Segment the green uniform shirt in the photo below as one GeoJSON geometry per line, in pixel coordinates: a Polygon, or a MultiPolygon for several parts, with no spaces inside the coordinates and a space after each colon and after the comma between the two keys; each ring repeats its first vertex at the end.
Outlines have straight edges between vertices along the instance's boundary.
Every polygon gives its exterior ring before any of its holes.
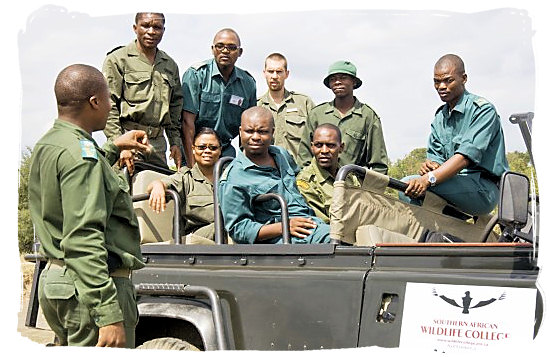
{"type": "Polygon", "coordinates": [[[107,142],[103,150],[98,147],[91,135],[74,124],[61,120],[56,120],[53,127],[37,142],[32,154],[29,182],[29,202],[31,217],[41,244],[41,252],[49,259],[62,259],[77,291],[78,298],[89,310],[98,327],[122,321],[123,317],[117,298],[117,291],[108,270],[107,255],[118,257],[123,268],[138,269],[144,267],[140,250],[140,239],[137,219],[134,211],[127,181],[110,167],[118,157],[119,151],[111,141],[107,142]]]}
{"type": "Polygon", "coordinates": [[[313,102],[308,96],[284,89],[284,101],[279,105],[273,101],[268,92],[258,99],[257,105],[269,109],[272,113],[275,122],[274,145],[281,146],[288,150],[296,161],[298,154],[299,144],[305,127],[307,116],[314,106],[313,102]]]}
{"type": "Polygon", "coordinates": [[[245,70],[235,67],[227,83],[225,83],[214,58],[190,67],[183,75],[182,84],[184,103],[183,110],[197,115],[195,122],[195,132],[204,127],[215,129],[221,139],[224,151],[230,144],[232,139],[238,135],[238,129],[240,125],[242,112],[247,109],[256,105],[256,86],[254,78],[245,70]]]}
{"type": "Polygon", "coordinates": [[[214,240],[214,231],[213,226],[214,218],[213,185],[205,176],[201,171],[196,163],[191,169],[183,166],[178,172],[162,180],[166,187],[175,189],[180,195],[182,199],[183,213],[182,211],[183,223],[183,235],[194,233],[207,239],[214,240]]]}
{"type": "Polygon", "coordinates": [[[315,107],[311,112],[306,123],[306,127],[300,143],[298,160],[298,164],[303,167],[311,161],[312,155],[310,149],[310,145],[315,128],[321,124],[328,123],[335,125],[341,130],[342,136],[342,140],[345,145],[344,150],[339,157],[339,164],[342,166],[349,164],[353,164],[371,169],[386,175],[389,163],[386,151],[381,122],[376,113],[367,105],[360,102],[356,98],[354,107],[341,118],[339,111],[334,106],[334,101],[324,103],[315,107]]]}
{"type": "MultiPolygon", "coordinates": [[[[316,216],[320,218],[326,223],[330,223],[330,215],[329,213],[333,195],[335,178],[326,170],[320,167],[314,157],[312,161],[300,171],[296,178],[296,182],[299,190],[306,200],[308,204],[314,211],[316,216]]],[[[346,180],[356,187],[360,187],[360,184],[356,176],[349,174],[346,180]]]]}
{"type": "Polygon", "coordinates": [[[447,104],[442,105],[437,111],[434,120],[431,125],[431,134],[428,142],[427,153],[428,159],[442,164],[455,154],[459,153],[467,157],[473,164],[463,169],[460,173],[477,172],[487,172],[498,178],[509,169],[505,153],[504,137],[499,117],[493,105],[485,99],[466,91],[450,113],[447,104]]]}
{"type": "Polygon", "coordinates": [[[103,65],[103,73],[107,80],[111,94],[111,109],[106,127],[104,131],[107,138],[115,138],[119,136],[125,131],[121,126],[127,121],[154,128],[164,128],[170,145],[181,146],[181,116],[183,103],[179,71],[176,62],[163,51],[158,49],[153,66],[138,49],[134,41],[128,45],[114,50],[107,55],[103,65]]]}

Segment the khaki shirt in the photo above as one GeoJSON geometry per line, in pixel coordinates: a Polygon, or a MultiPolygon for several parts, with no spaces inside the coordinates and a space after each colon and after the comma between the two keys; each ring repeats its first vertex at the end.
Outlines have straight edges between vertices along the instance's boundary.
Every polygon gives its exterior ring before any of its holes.
{"type": "Polygon", "coordinates": [[[49,259],[63,260],[76,289],[79,299],[88,309],[97,326],[101,327],[123,320],[115,285],[109,274],[107,256],[117,256],[122,268],[137,269],[144,267],[140,250],[139,228],[126,179],[114,171],[111,166],[119,155],[118,149],[109,139],[103,149],[99,148],[90,134],[74,124],[61,120],[56,120],[53,127],[36,143],[32,154],[29,181],[29,202],[31,217],[41,244],[39,251],[49,259]]]}
{"type": "Polygon", "coordinates": [[[300,142],[305,126],[307,117],[314,105],[313,101],[308,96],[284,89],[284,100],[280,105],[276,104],[267,92],[257,101],[257,105],[269,109],[272,113],[275,122],[274,145],[281,146],[288,150],[296,161],[300,142]]]}
{"type": "Polygon", "coordinates": [[[214,241],[214,213],[213,190],[213,185],[203,174],[196,163],[191,169],[183,167],[176,173],[162,180],[166,187],[175,189],[179,194],[182,199],[183,236],[192,233],[214,241]]]}
{"type": "Polygon", "coordinates": [[[312,154],[310,148],[313,132],[318,125],[326,123],[330,123],[336,126],[341,130],[342,140],[345,145],[344,151],[339,155],[339,164],[342,166],[349,164],[353,164],[371,169],[386,175],[389,163],[386,151],[381,122],[377,114],[367,105],[360,102],[356,99],[353,108],[342,117],[339,112],[334,106],[334,101],[321,104],[313,108],[308,118],[304,132],[300,144],[298,159],[298,164],[302,167],[308,164],[312,158],[312,154]]]}
{"type": "MultiPolygon", "coordinates": [[[[104,131],[107,138],[116,138],[124,132],[124,122],[132,122],[155,129],[161,128],[165,130],[170,146],[175,145],[181,146],[181,117],[183,102],[179,72],[176,62],[163,51],[158,49],[153,66],[138,49],[134,41],[128,45],[114,50],[107,55],[103,65],[103,73],[107,80],[111,94],[111,109],[106,127],[104,131]]],[[[161,130],[158,135],[163,135],[161,130]]]]}
{"type": "MultiPolygon", "coordinates": [[[[320,167],[314,157],[310,164],[304,167],[299,173],[296,178],[296,182],[299,190],[306,200],[308,204],[314,211],[315,215],[327,223],[331,222],[329,213],[332,202],[335,178],[326,170],[320,167]]],[[[346,179],[346,183],[360,188],[360,183],[356,176],[349,174],[346,179]]]]}

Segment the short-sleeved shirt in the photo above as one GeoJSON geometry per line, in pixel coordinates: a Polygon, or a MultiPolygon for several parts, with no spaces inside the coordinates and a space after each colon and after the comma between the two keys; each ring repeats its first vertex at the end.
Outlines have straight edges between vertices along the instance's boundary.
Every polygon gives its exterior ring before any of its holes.
{"type": "Polygon", "coordinates": [[[267,91],[259,100],[258,98],[257,105],[269,109],[272,113],[275,122],[274,145],[282,147],[288,150],[295,160],[297,159],[299,144],[306,124],[307,116],[314,106],[313,100],[306,95],[284,89],[284,101],[280,104],[275,103],[267,91]]]}
{"type": "Polygon", "coordinates": [[[49,259],[63,260],[78,292],[79,300],[88,308],[98,327],[123,320],[117,297],[117,293],[113,280],[109,277],[108,256],[117,256],[121,268],[138,269],[144,266],[140,250],[140,238],[137,218],[134,211],[127,181],[121,174],[117,174],[111,167],[120,154],[117,148],[109,139],[102,150],[98,147],[91,135],[76,125],[62,120],[56,120],[53,126],[38,142],[33,149],[29,180],[29,202],[31,217],[41,244],[40,251],[49,259]]]}
{"type": "Polygon", "coordinates": [[[103,73],[107,80],[111,94],[111,109],[106,127],[104,131],[107,138],[116,138],[126,131],[122,126],[127,122],[133,122],[150,128],[164,128],[170,145],[181,146],[181,114],[183,102],[181,91],[181,85],[178,67],[175,61],[163,51],[157,50],[155,62],[151,65],[146,57],[138,49],[134,40],[129,45],[115,49],[108,54],[103,65],[103,73]]]}
{"type": "MultiPolygon", "coordinates": [[[[281,210],[278,202],[274,200],[253,204],[253,199],[260,194],[273,193],[279,194],[287,201],[289,217],[311,217],[318,225],[308,239],[319,239],[324,242],[324,237],[318,238],[315,231],[319,231],[328,226],[315,216],[296,186],[296,175],[299,169],[286,149],[275,146],[270,146],[269,151],[276,163],[277,168],[256,165],[239,150],[237,156],[228,166],[220,179],[218,196],[224,219],[224,225],[229,234],[236,243],[254,243],[262,226],[268,224],[281,222],[281,210]]],[[[280,237],[265,241],[265,243],[273,243],[282,241],[280,237]]],[[[315,241],[303,241],[303,243],[310,243],[315,241]]],[[[326,229],[326,238],[330,240],[326,229]]]]}
{"type": "Polygon", "coordinates": [[[494,106],[484,98],[466,91],[450,113],[448,104],[444,104],[436,111],[435,118],[431,125],[431,132],[428,143],[427,152],[427,159],[442,164],[455,154],[459,153],[465,156],[471,161],[471,165],[461,171],[462,175],[469,172],[486,172],[498,178],[509,168],[505,153],[504,137],[499,117],[494,106]]]}
{"type": "Polygon", "coordinates": [[[313,108],[306,123],[306,127],[300,143],[298,160],[298,164],[303,167],[311,161],[312,156],[310,145],[315,128],[321,124],[330,123],[340,128],[342,136],[342,140],[345,145],[344,150],[339,157],[339,163],[341,166],[352,164],[368,168],[386,175],[389,163],[386,150],[380,118],[369,106],[356,99],[353,108],[342,117],[339,112],[335,107],[334,101],[323,103],[313,108]]]}
{"type": "MultiPolygon", "coordinates": [[[[213,185],[202,172],[196,163],[191,169],[183,166],[178,172],[168,177],[161,180],[168,188],[173,188],[179,193],[182,200],[183,210],[182,214],[183,220],[183,235],[197,232],[199,229],[213,224],[214,220],[213,185]]],[[[197,234],[207,239],[214,240],[213,231],[213,225],[211,229],[206,229],[209,234],[197,234]]],[[[201,233],[205,231],[205,229],[201,229],[201,233]]]]}
{"type": "Polygon", "coordinates": [[[195,126],[196,133],[201,127],[208,127],[216,130],[221,139],[224,150],[230,145],[232,139],[238,135],[238,129],[240,125],[242,112],[247,109],[256,105],[256,86],[254,78],[246,71],[235,66],[233,71],[227,83],[225,83],[223,78],[214,59],[210,59],[192,66],[183,74],[182,81],[183,96],[184,100],[183,110],[196,115],[195,126]]]}
{"type": "MultiPolygon", "coordinates": [[[[311,162],[300,171],[296,178],[298,188],[300,192],[304,197],[309,205],[314,211],[316,216],[323,220],[326,224],[330,222],[330,207],[332,203],[334,188],[335,177],[332,176],[329,171],[319,167],[318,163],[314,157],[311,162]]],[[[349,174],[346,181],[355,187],[360,187],[360,184],[356,176],[349,174]]]]}

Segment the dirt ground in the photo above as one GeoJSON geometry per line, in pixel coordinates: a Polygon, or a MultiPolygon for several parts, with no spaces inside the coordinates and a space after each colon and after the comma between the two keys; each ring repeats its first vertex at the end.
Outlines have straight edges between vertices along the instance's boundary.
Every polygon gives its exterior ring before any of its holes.
{"type": "Polygon", "coordinates": [[[25,326],[25,321],[27,313],[30,291],[34,269],[34,263],[25,262],[23,258],[21,258],[21,271],[23,275],[23,295],[21,301],[20,310],[18,314],[18,324],[17,331],[24,337],[36,343],[45,345],[45,344],[53,342],[54,338],[54,334],[50,329],[41,313],[40,312],[37,321],[37,327],[29,327],[25,326]]]}

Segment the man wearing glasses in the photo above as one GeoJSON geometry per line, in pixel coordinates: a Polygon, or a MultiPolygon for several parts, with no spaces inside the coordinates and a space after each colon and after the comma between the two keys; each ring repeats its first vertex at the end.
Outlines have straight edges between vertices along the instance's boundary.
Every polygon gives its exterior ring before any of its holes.
{"type": "MultiPolygon", "coordinates": [[[[164,134],[165,132],[170,146],[170,156],[178,168],[182,165],[181,140],[181,112],[183,103],[182,99],[180,77],[178,67],[174,60],[156,46],[161,42],[164,33],[165,18],[162,13],[137,13],[133,27],[137,39],[126,46],[118,47],[108,53],[103,65],[103,72],[108,82],[111,93],[111,109],[104,133],[108,139],[114,139],[127,131],[137,129],[145,131],[148,135],[151,144],[155,150],[148,155],[138,154],[139,158],[158,166],[168,168],[166,157],[167,146],[164,134]]],[[[126,165],[131,173],[133,170],[134,151],[122,150],[120,154],[121,164],[126,165]]]]}
{"type": "Polygon", "coordinates": [[[192,152],[193,137],[200,128],[207,127],[214,129],[220,136],[222,147],[222,156],[228,156],[235,157],[236,152],[230,141],[238,135],[241,115],[244,110],[256,105],[256,84],[254,78],[246,71],[235,66],[236,61],[243,53],[239,36],[233,29],[224,28],[215,35],[212,47],[213,58],[192,66],[183,74],[182,85],[184,102],[183,111],[183,140],[184,152],[187,166],[192,167],[194,163],[192,152]]]}
{"type": "MultiPolygon", "coordinates": [[[[304,167],[296,177],[296,182],[299,190],[306,200],[308,204],[314,211],[316,216],[324,221],[325,223],[329,223],[329,212],[332,201],[335,178],[340,166],[338,162],[339,155],[343,152],[345,145],[342,141],[341,133],[338,127],[330,123],[326,123],[318,126],[314,131],[311,146],[313,157],[310,164],[304,167]]],[[[348,177],[350,184],[359,187],[360,183],[356,177],[350,174],[348,177]]]]}
{"type": "Polygon", "coordinates": [[[330,66],[327,77],[323,81],[326,87],[330,88],[335,96],[333,101],[324,103],[313,108],[306,122],[306,127],[301,139],[298,157],[298,164],[302,167],[308,164],[311,160],[312,154],[310,150],[310,145],[314,129],[319,125],[325,123],[330,123],[338,127],[343,135],[342,139],[345,147],[339,158],[339,163],[343,166],[349,164],[359,165],[386,174],[389,164],[380,120],[377,114],[366,104],[360,102],[354,95],[354,90],[360,87],[362,82],[356,75],[356,67],[350,61],[337,61],[330,66]]]}

